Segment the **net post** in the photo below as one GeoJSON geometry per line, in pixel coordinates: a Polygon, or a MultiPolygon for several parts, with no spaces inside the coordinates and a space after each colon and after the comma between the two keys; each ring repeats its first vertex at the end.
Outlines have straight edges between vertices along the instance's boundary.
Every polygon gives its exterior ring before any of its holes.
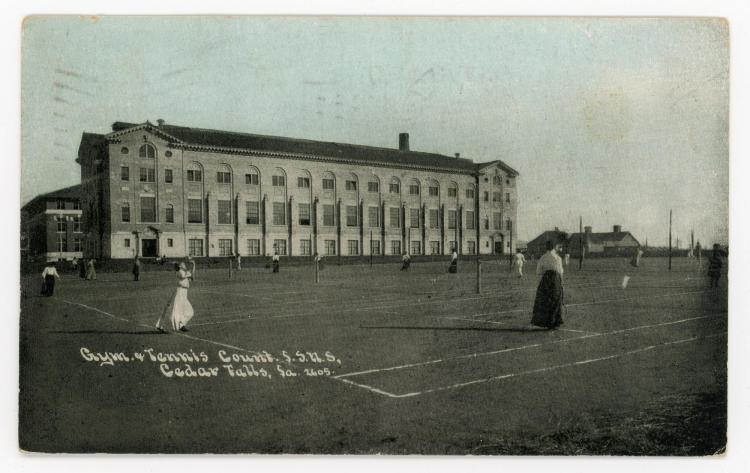
{"type": "Polygon", "coordinates": [[[314,261],[314,271],[315,283],[319,283],[319,262],[316,258],[314,261]]]}
{"type": "Polygon", "coordinates": [[[479,255],[477,255],[476,274],[476,290],[477,294],[481,294],[481,262],[479,259],[479,255]]]}

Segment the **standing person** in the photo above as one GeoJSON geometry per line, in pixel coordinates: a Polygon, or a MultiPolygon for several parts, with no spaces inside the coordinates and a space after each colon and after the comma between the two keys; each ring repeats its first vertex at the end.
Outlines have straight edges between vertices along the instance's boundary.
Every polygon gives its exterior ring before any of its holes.
{"type": "Polygon", "coordinates": [[[73,272],[75,273],[78,269],[78,259],[75,257],[74,257],[71,262],[71,267],[73,272]]]}
{"type": "Polygon", "coordinates": [[[79,277],[82,279],[86,279],[87,272],[85,260],[82,259],[79,263],[78,265],[79,277]]]}
{"type": "Polygon", "coordinates": [[[559,255],[560,245],[554,245],[550,240],[546,244],[547,252],[539,260],[537,267],[537,274],[542,276],[537,289],[531,324],[553,330],[563,323],[562,317],[563,305],[563,287],[562,283],[563,269],[562,261],[559,255]]]}
{"type": "Polygon", "coordinates": [[[56,264],[53,262],[46,264],[42,274],[43,283],[41,292],[43,296],[48,297],[53,296],[54,294],[55,278],[60,279],[60,277],[56,269],[56,264]]]}
{"type": "Polygon", "coordinates": [[[314,261],[317,262],[319,271],[320,269],[321,271],[324,267],[322,260],[322,256],[319,253],[315,252],[314,255],[314,261]]]}
{"type": "Polygon", "coordinates": [[[570,253],[566,251],[564,255],[564,261],[565,267],[568,267],[570,258],[570,253]]]}
{"type": "Polygon", "coordinates": [[[139,281],[140,270],[141,268],[141,264],[140,260],[138,256],[134,257],[134,262],[133,266],[132,271],[134,277],[134,281],[139,281]]]}
{"type": "Polygon", "coordinates": [[[95,267],[95,261],[93,258],[88,261],[86,273],[86,279],[89,280],[95,280],[97,279],[95,267]]]}
{"type": "Polygon", "coordinates": [[[450,264],[448,270],[449,273],[457,273],[457,265],[458,257],[456,249],[454,248],[451,255],[451,259],[450,264]]]}
{"type": "Polygon", "coordinates": [[[640,247],[636,248],[636,249],[630,262],[631,266],[635,267],[639,267],[641,256],[642,258],[643,252],[640,247]]]}
{"type": "Polygon", "coordinates": [[[175,264],[175,270],[177,271],[179,280],[177,288],[174,295],[156,323],[156,327],[159,332],[165,333],[169,330],[188,332],[188,330],[186,326],[195,314],[192,306],[188,299],[188,288],[195,272],[195,261],[190,258],[191,267],[191,271],[188,271],[185,263],[175,264]]]}
{"type": "Polygon", "coordinates": [[[237,269],[239,272],[242,268],[241,267],[241,255],[238,253],[237,252],[236,259],[237,269]]]}
{"type": "Polygon", "coordinates": [[[274,253],[272,259],[272,264],[273,268],[272,272],[274,273],[278,273],[279,272],[280,264],[280,259],[278,254],[276,250],[274,250],[274,253]]]}
{"type": "Polygon", "coordinates": [[[512,265],[515,269],[516,273],[520,279],[523,277],[523,267],[525,262],[525,258],[523,254],[520,249],[517,249],[512,261],[512,265]]]}
{"type": "Polygon", "coordinates": [[[708,273],[710,280],[710,287],[719,287],[719,280],[721,275],[722,265],[723,267],[720,251],[719,245],[714,243],[712,253],[708,260],[709,263],[708,268],[708,273]]]}
{"type": "Polygon", "coordinates": [[[699,240],[696,244],[695,251],[695,255],[699,265],[700,268],[701,264],[701,246],[699,240]]]}
{"type": "Polygon", "coordinates": [[[408,253],[404,252],[402,258],[402,264],[401,271],[408,270],[410,266],[410,257],[408,253]]]}

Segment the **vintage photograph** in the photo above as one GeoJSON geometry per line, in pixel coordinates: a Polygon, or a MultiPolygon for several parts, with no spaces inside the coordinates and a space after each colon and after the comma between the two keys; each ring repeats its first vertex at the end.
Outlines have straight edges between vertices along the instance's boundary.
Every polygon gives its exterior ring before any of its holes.
{"type": "Polygon", "coordinates": [[[21,58],[20,293],[18,448],[27,453],[202,453],[532,456],[720,456],[726,452],[729,229],[729,23],[722,18],[644,17],[29,16],[23,22],[21,58]]]}

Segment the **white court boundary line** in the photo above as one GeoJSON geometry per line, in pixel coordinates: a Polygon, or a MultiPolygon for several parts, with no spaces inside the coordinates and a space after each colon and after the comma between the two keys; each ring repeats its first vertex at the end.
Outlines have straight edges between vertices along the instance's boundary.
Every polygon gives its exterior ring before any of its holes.
{"type": "Polygon", "coordinates": [[[637,354],[652,350],[658,348],[704,339],[719,337],[728,335],[726,332],[710,334],[702,337],[694,337],[652,345],[620,353],[609,355],[602,357],[583,360],[529,370],[478,379],[466,382],[432,388],[421,391],[416,391],[403,394],[395,394],[367,385],[354,382],[350,380],[336,377],[333,378],[348,384],[356,386],[378,394],[393,398],[402,399],[442,391],[480,384],[498,380],[545,372],[569,367],[580,366],[587,364],[614,359],[637,354]]]}

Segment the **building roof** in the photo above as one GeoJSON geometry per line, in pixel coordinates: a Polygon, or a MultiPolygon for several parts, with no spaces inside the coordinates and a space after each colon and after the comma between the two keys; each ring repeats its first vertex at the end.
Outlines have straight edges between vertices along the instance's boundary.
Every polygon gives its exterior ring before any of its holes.
{"type": "Polygon", "coordinates": [[[81,188],[83,187],[80,184],[60,189],[43,194],[38,195],[22,207],[23,210],[39,202],[49,200],[80,200],[81,188]]]}
{"type": "MultiPolygon", "coordinates": [[[[636,238],[628,231],[621,231],[619,232],[603,232],[593,233],[595,232],[583,233],[588,237],[588,242],[596,244],[602,244],[606,242],[620,242],[628,236],[634,239],[639,246],[640,244],[636,238]]],[[[573,233],[570,238],[570,244],[574,246],[574,241],[577,245],[580,238],[581,233],[573,233]]]]}
{"type": "Polygon", "coordinates": [[[116,122],[112,125],[113,133],[108,137],[114,137],[135,127],[141,127],[162,135],[166,138],[175,140],[176,144],[222,149],[246,150],[296,154],[345,159],[371,165],[392,166],[425,166],[474,174],[484,168],[496,164],[515,176],[519,173],[499,160],[485,163],[475,163],[471,160],[432,153],[341,143],[225,131],[164,124],[157,126],[150,123],[138,124],[116,122]]]}
{"type": "Polygon", "coordinates": [[[545,245],[547,241],[552,241],[555,243],[560,243],[564,242],[567,238],[568,234],[566,232],[558,230],[549,230],[544,232],[532,240],[527,243],[527,247],[541,245],[545,245]]]}

